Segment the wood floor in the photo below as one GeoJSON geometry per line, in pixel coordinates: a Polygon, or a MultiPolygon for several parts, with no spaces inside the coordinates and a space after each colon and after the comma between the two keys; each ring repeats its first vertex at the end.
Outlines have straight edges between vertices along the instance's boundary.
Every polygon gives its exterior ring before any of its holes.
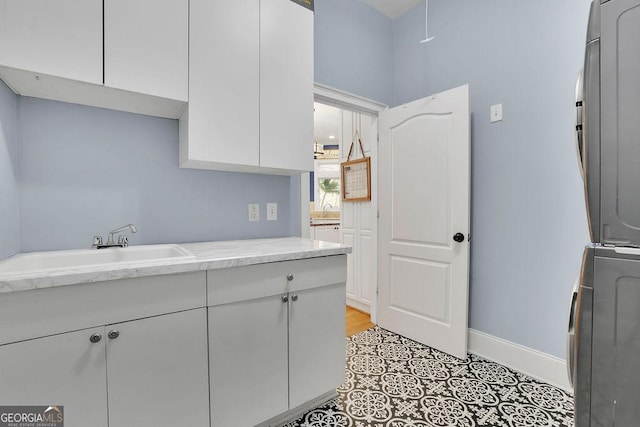
{"type": "Polygon", "coordinates": [[[351,307],[347,306],[346,309],[346,337],[350,336],[362,331],[366,330],[375,326],[370,320],[370,315],[366,313],[362,312],[351,307]]]}

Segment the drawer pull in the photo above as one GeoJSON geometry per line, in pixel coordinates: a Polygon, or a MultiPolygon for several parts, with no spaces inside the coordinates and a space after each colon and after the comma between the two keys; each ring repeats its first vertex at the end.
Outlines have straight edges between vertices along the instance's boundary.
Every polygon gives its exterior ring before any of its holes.
{"type": "Polygon", "coordinates": [[[285,295],[281,297],[281,299],[283,303],[287,303],[288,301],[288,297],[289,296],[285,295]]]}
{"type": "Polygon", "coordinates": [[[294,277],[293,274],[288,274],[287,276],[287,280],[289,281],[293,281],[294,277]]]}
{"type": "Polygon", "coordinates": [[[102,335],[98,333],[97,333],[90,335],[90,342],[93,343],[97,343],[101,341],[102,337],[102,335]]]}
{"type": "Polygon", "coordinates": [[[108,333],[108,338],[111,339],[115,339],[119,337],[119,331],[117,330],[113,330],[108,333]]]}
{"type": "Polygon", "coordinates": [[[298,299],[298,297],[295,293],[293,296],[292,294],[292,298],[291,296],[293,302],[297,301],[298,299]]]}

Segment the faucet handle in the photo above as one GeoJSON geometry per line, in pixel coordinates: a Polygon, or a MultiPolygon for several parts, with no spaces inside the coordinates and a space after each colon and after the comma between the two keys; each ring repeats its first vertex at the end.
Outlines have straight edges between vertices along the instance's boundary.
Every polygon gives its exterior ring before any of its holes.
{"type": "Polygon", "coordinates": [[[123,247],[128,247],[128,236],[124,235],[120,235],[118,239],[118,245],[122,246],[123,247]]]}
{"type": "Polygon", "coordinates": [[[93,239],[92,248],[97,248],[98,246],[103,244],[103,240],[101,236],[94,236],[93,239]]]}

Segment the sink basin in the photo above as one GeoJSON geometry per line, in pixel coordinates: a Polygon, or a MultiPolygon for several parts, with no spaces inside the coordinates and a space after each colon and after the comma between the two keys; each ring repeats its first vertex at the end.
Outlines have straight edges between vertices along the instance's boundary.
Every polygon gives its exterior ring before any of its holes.
{"type": "Polygon", "coordinates": [[[193,254],[178,245],[170,244],[166,245],[150,245],[121,248],[68,250],[19,254],[0,262],[0,274],[19,274],[53,272],[61,270],[80,269],[107,266],[111,264],[118,265],[125,263],[135,263],[173,261],[194,258],[193,254]]]}

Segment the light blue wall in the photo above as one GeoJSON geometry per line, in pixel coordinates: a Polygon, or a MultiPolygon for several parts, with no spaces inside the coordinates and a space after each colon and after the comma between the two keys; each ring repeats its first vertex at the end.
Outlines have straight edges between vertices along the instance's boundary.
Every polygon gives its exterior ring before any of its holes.
{"type": "Polygon", "coordinates": [[[575,79],[582,65],[589,0],[538,1],[490,0],[430,0],[429,5],[429,33],[436,39],[426,44],[419,43],[424,37],[424,2],[393,22],[393,47],[394,57],[393,96],[395,105],[469,83],[472,120],[472,239],[471,254],[470,327],[563,358],[571,286],[579,270],[582,247],[589,242],[581,183],[577,166],[572,129],[575,79]],[[489,105],[503,103],[504,121],[494,124],[489,123],[489,105]]]}
{"type": "Polygon", "coordinates": [[[105,234],[111,229],[129,223],[137,224],[139,231],[129,239],[132,244],[151,244],[169,242],[187,242],[284,236],[290,234],[290,177],[284,177],[183,169],[178,168],[178,121],[24,97],[18,99],[19,145],[19,169],[21,236],[21,252],[88,247],[94,234],[105,234]],[[261,222],[248,222],[248,203],[260,203],[261,222]],[[266,202],[278,202],[278,221],[266,221],[266,202]]]}
{"type": "Polygon", "coordinates": [[[392,98],[392,20],[359,0],[321,0],[315,2],[314,34],[315,82],[333,87],[390,105],[392,98]]]}
{"type": "MultiPolygon", "coordinates": [[[[300,219],[301,213],[301,202],[300,198],[301,194],[301,180],[300,175],[295,175],[290,177],[290,186],[289,190],[290,202],[290,209],[289,216],[290,220],[289,229],[289,235],[300,237],[301,235],[301,223],[300,219]]],[[[278,211],[278,217],[280,214],[278,211]]]]}
{"type": "Polygon", "coordinates": [[[0,260],[16,254],[19,250],[19,213],[17,175],[17,125],[16,108],[17,98],[1,80],[0,82],[0,260]]]}

